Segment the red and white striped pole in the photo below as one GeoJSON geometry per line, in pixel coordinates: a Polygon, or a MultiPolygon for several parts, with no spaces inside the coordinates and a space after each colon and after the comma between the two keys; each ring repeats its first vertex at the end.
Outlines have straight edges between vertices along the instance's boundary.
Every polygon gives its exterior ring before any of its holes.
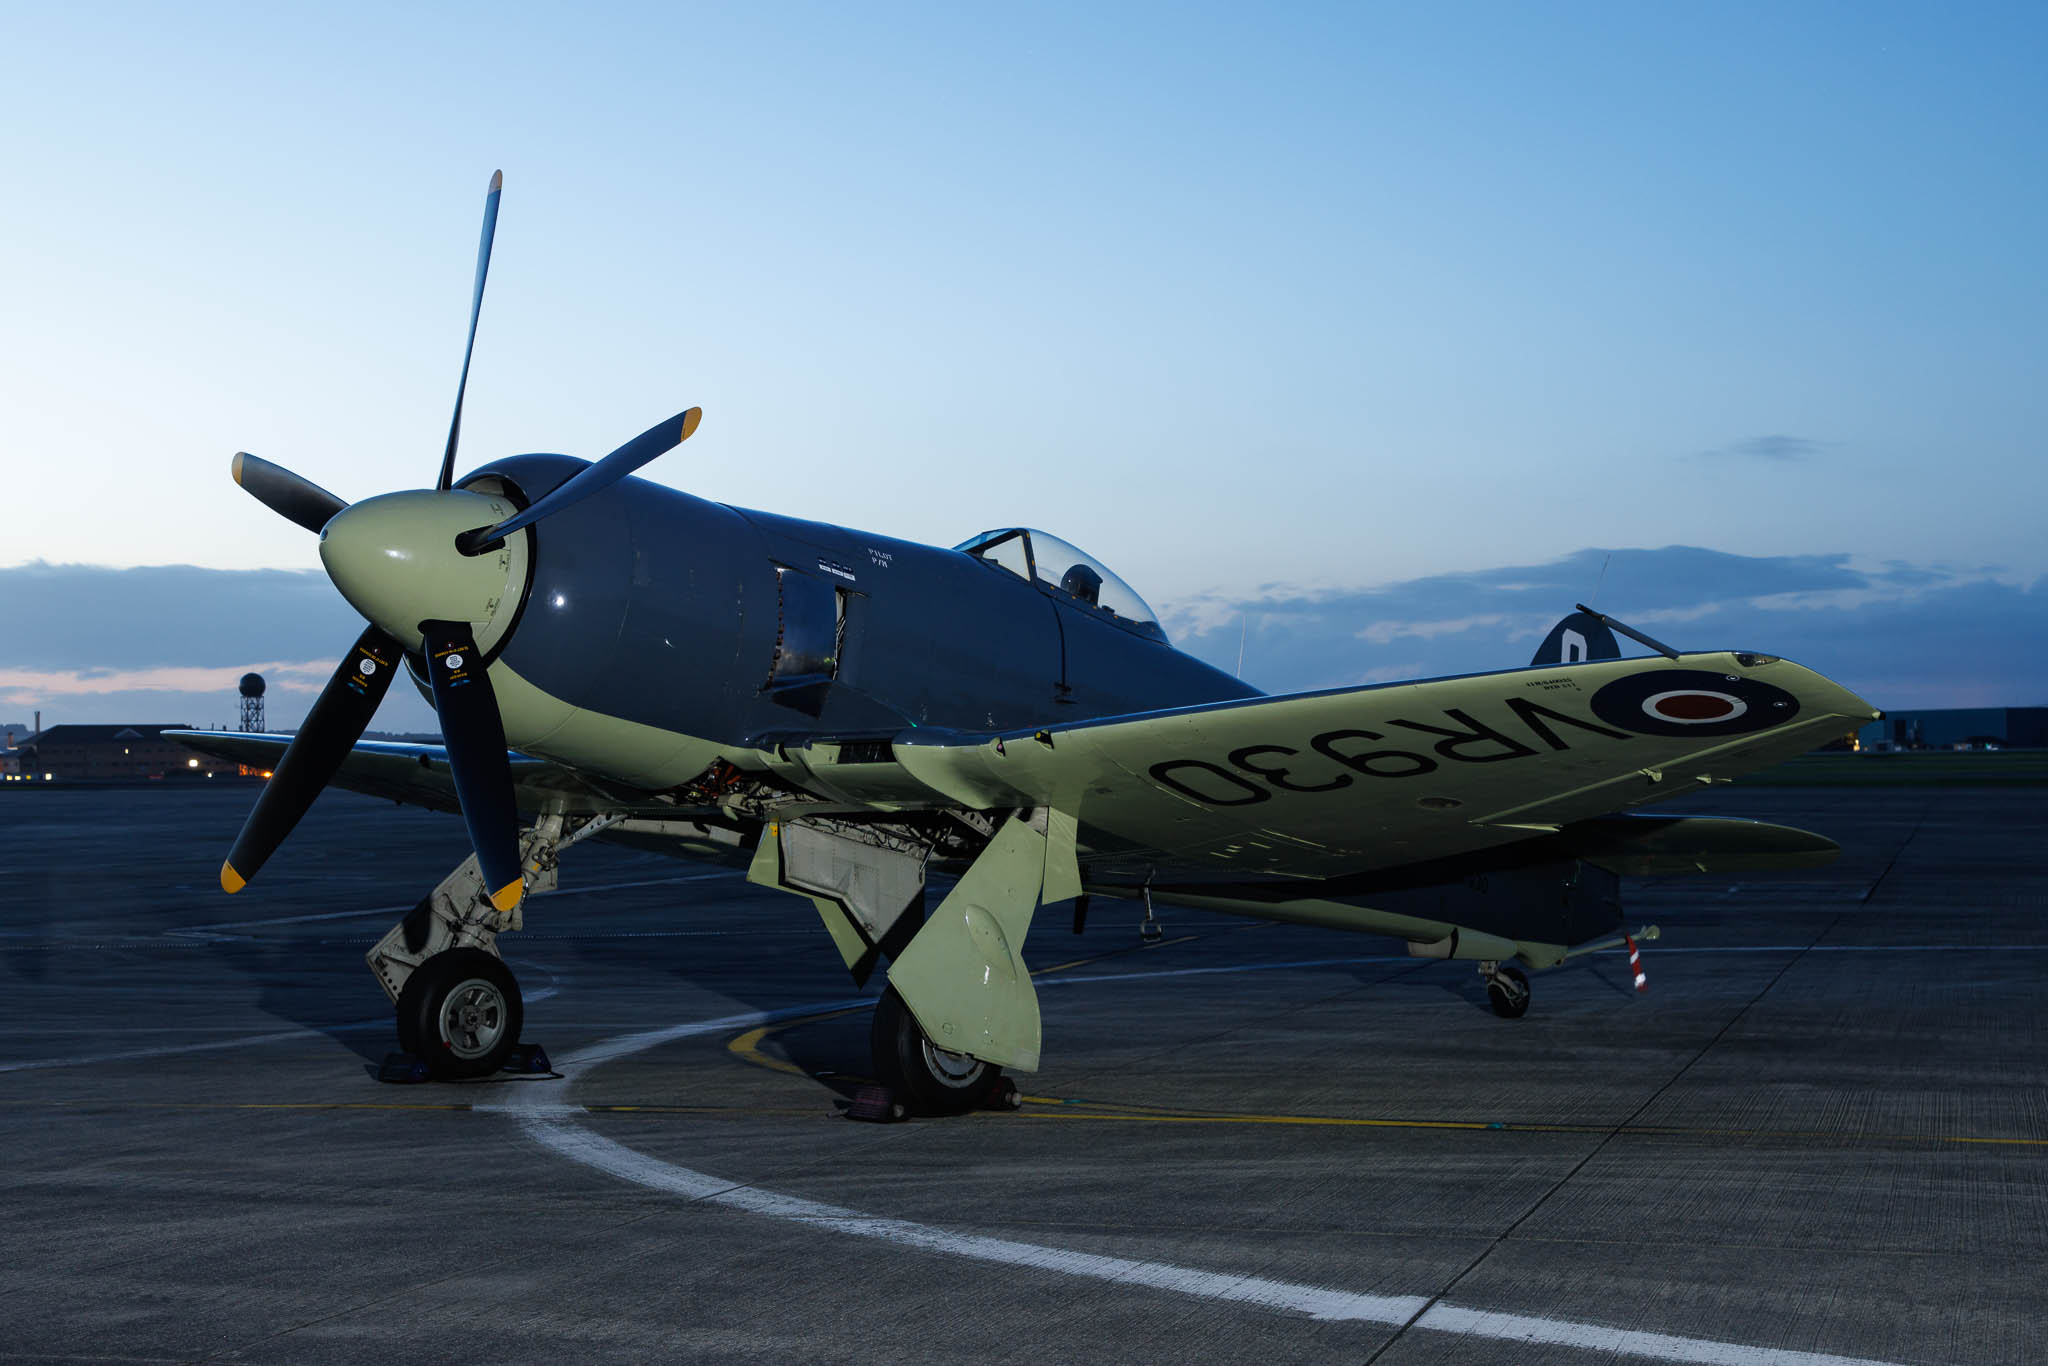
{"type": "Polygon", "coordinates": [[[1635,989],[1639,992],[1646,992],[1647,986],[1646,976],[1642,968],[1639,948],[1632,936],[1624,935],[1624,941],[1628,949],[1630,968],[1634,976],[1635,989]]]}

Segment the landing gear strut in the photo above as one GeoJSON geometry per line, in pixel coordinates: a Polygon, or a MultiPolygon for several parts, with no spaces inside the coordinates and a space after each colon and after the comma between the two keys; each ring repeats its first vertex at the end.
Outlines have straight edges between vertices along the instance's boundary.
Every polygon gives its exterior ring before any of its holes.
{"type": "Polygon", "coordinates": [[[878,1081],[897,1095],[915,1115],[956,1115],[981,1107],[1015,1109],[1018,1105],[1016,1085],[996,1067],[980,1059],[936,1047],[924,1033],[900,995],[890,987],[876,1004],[870,1042],[878,1081]]]}
{"type": "Polygon", "coordinates": [[[1531,1001],[1531,989],[1526,975],[1514,964],[1483,960],[1479,968],[1481,975],[1485,977],[1488,997],[1494,1011],[1503,1018],[1516,1019],[1526,1014],[1531,1001]]]}
{"type": "MultiPolygon", "coordinates": [[[[501,1069],[520,1042],[524,1006],[516,979],[495,950],[497,935],[523,926],[521,907],[500,913],[490,900],[473,853],[402,919],[366,955],[366,961],[395,1007],[400,1049],[425,1064],[435,1079],[487,1076],[501,1069]]],[[[527,892],[553,890],[558,850],[613,822],[608,817],[589,821],[565,840],[562,816],[546,816],[522,840],[522,862],[527,892]]]]}

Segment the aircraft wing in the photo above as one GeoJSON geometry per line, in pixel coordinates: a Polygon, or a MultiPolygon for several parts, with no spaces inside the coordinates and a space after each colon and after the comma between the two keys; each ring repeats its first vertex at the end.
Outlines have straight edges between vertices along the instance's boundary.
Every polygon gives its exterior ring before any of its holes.
{"type": "MultiPolygon", "coordinates": [[[[1670,800],[1800,754],[1882,714],[1856,695],[1796,663],[1758,654],[1717,652],[1599,661],[1215,704],[989,736],[897,736],[892,758],[922,784],[969,808],[1048,805],[1079,821],[1082,879],[1092,885],[1128,883],[1169,865],[1183,887],[1214,880],[1282,897],[1293,886],[1469,857],[1477,851],[1547,837],[1626,808],[1670,800]]],[[[1743,833],[1724,826],[1711,839],[1713,859],[1726,864],[1741,852],[1743,833]]],[[[1787,832],[1763,825],[1755,833],[1759,855],[1784,856],[1787,832]]],[[[1610,825],[1603,838],[1631,842],[1610,825]]]]}
{"type": "MultiPolygon", "coordinates": [[[[446,749],[439,744],[386,741],[358,741],[344,760],[331,784],[359,793],[451,813],[460,813],[446,749]]],[[[694,814],[669,803],[659,803],[635,789],[608,785],[578,769],[512,752],[510,762],[517,803],[522,812],[579,815],[621,814],[652,819],[694,814]]],[[[174,729],[163,734],[197,751],[264,771],[274,770],[291,741],[290,735],[174,729]]]]}

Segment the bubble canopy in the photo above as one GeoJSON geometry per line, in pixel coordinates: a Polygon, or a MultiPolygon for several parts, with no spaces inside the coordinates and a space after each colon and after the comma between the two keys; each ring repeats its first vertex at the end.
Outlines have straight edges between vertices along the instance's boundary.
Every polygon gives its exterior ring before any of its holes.
{"type": "Polygon", "coordinates": [[[1135,632],[1164,642],[1166,637],[1149,605],[1126,583],[1091,556],[1061,538],[1034,528],[1004,528],[985,532],[953,547],[988,564],[1000,567],[1065,598],[1096,611],[1135,632]]]}

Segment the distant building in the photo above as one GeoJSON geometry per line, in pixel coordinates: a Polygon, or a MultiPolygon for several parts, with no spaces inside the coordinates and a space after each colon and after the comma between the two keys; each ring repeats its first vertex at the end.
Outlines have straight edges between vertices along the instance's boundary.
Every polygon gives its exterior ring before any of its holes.
{"type": "Polygon", "coordinates": [[[234,775],[241,771],[236,764],[205,756],[161,735],[164,730],[186,728],[177,723],[116,724],[70,724],[53,726],[30,739],[16,751],[21,777],[37,780],[97,780],[234,775]]]}
{"type": "Polygon", "coordinates": [[[21,773],[21,757],[18,746],[27,741],[33,733],[25,723],[16,722],[0,725],[0,780],[21,773]]]}
{"type": "Polygon", "coordinates": [[[2048,748],[2048,707],[2010,707],[1925,710],[1889,712],[1884,720],[1861,727],[1856,734],[1856,747],[1861,751],[1978,748],[2048,748]]]}

